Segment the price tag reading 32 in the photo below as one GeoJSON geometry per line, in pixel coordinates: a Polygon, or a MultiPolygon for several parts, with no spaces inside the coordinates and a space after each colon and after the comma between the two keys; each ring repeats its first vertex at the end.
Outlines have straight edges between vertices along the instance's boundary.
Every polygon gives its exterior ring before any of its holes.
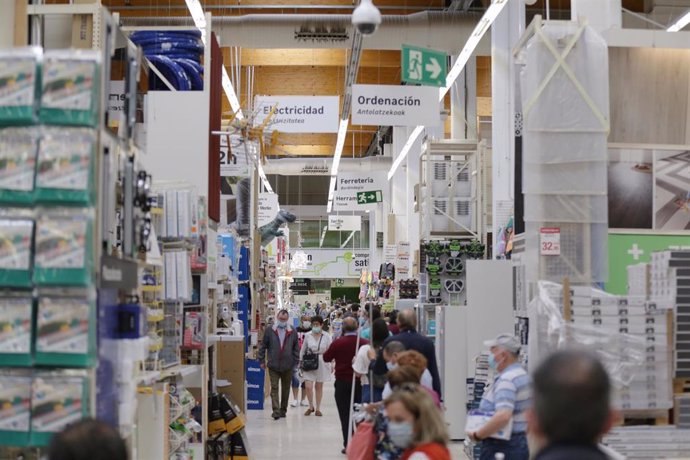
{"type": "Polygon", "coordinates": [[[540,230],[540,254],[543,256],[561,256],[561,235],[560,228],[542,227],[540,230]]]}

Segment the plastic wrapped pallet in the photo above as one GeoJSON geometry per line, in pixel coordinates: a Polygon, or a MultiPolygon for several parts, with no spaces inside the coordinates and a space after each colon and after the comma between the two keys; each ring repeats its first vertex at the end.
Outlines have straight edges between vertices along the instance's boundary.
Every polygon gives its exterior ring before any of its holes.
{"type": "Polygon", "coordinates": [[[39,130],[35,127],[12,128],[0,129],[0,203],[12,205],[27,205],[32,203],[34,199],[34,191],[35,169],[39,138],[39,130]]]}
{"type": "Polygon", "coordinates": [[[609,128],[608,49],[606,42],[592,29],[574,22],[552,21],[536,25],[534,34],[527,42],[518,59],[524,64],[520,79],[524,122],[523,141],[523,190],[525,197],[527,279],[560,281],[566,276],[575,284],[606,280],[608,274],[607,247],[608,211],[607,188],[607,137],[609,128]],[[559,229],[560,249],[554,252],[541,252],[541,228],[559,229]]]}

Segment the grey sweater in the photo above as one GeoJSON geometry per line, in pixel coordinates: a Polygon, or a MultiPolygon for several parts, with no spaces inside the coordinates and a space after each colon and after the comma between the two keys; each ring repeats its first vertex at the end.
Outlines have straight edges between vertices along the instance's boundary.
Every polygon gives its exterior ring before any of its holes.
{"type": "Polygon", "coordinates": [[[276,326],[267,326],[264,332],[264,336],[258,351],[258,360],[263,363],[267,358],[267,367],[272,370],[282,372],[295,368],[299,361],[299,345],[298,334],[292,327],[288,326],[285,333],[285,339],[281,348],[279,335],[276,326]]]}

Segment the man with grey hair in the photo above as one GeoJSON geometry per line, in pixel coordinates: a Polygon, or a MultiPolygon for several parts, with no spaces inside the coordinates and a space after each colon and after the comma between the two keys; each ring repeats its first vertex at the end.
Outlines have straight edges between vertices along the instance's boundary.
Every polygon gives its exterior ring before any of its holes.
{"type": "Polygon", "coordinates": [[[481,441],[481,449],[480,460],[493,460],[498,453],[504,454],[504,458],[512,460],[529,460],[529,453],[526,435],[527,427],[526,413],[531,405],[531,381],[528,374],[519,362],[520,342],[515,336],[508,334],[500,334],[495,339],[483,343],[490,348],[489,359],[489,367],[497,373],[494,380],[482,399],[479,409],[484,412],[494,413],[492,417],[480,428],[476,431],[467,434],[475,443],[481,441]],[[492,438],[496,433],[512,422],[511,436],[509,440],[504,440],[492,438]]]}
{"type": "Polygon", "coordinates": [[[335,399],[339,415],[343,437],[343,454],[347,445],[350,427],[351,395],[354,390],[355,395],[354,401],[358,403],[361,399],[361,386],[359,378],[354,378],[353,361],[360,346],[368,344],[368,340],[358,338],[358,320],[353,317],[343,319],[342,328],[343,335],[332,343],[323,356],[325,362],[335,361],[335,399]]]}
{"type": "Polygon", "coordinates": [[[278,312],[275,325],[266,327],[258,352],[258,358],[262,369],[268,368],[271,386],[272,416],[275,421],[286,416],[293,370],[299,362],[299,345],[297,332],[288,324],[289,314],[287,310],[283,309],[278,312]]]}

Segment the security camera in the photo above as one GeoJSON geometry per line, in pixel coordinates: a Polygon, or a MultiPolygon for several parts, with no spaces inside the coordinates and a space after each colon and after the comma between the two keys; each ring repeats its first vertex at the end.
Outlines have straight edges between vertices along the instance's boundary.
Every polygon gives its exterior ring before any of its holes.
{"type": "Polygon", "coordinates": [[[352,16],[352,24],[357,27],[358,30],[362,35],[367,36],[371,35],[375,32],[382,21],[381,14],[378,8],[376,8],[371,0],[361,0],[360,4],[355,9],[352,16]]]}

